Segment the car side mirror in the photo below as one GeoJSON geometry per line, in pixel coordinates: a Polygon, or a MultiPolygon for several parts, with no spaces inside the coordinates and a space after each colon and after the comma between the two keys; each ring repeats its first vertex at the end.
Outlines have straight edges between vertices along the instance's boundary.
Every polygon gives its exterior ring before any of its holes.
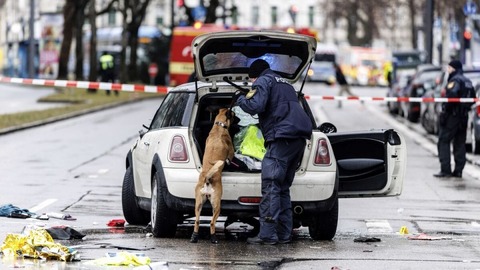
{"type": "Polygon", "coordinates": [[[146,129],[146,131],[142,129],[138,131],[139,133],[140,138],[144,138],[142,137],[148,132],[150,128],[145,125],[142,125],[142,127],[146,129]]]}
{"type": "Polygon", "coordinates": [[[318,128],[320,131],[326,134],[329,133],[336,133],[337,131],[337,130],[336,126],[329,122],[324,122],[326,123],[322,123],[318,128]]]}

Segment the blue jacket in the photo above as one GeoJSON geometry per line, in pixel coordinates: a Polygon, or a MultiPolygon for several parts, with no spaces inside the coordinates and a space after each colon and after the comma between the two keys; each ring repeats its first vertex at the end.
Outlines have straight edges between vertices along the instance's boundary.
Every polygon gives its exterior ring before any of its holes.
{"type": "Polygon", "coordinates": [[[312,124],[311,120],[300,105],[296,92],[293,86],[280,76],[271,70],[267,69],[261,73],[252,86],[252,91],[246,96],[240,96],[237,100],[236,104],[241,107],[244,111],[252,115],[258,114],[260,127],[266,142],[270,142],[280,138],[301,138],[310,139],[312,132],[312,124]]]}
{"type": "MultiPolygon", "coordinates": [[[[449,75],[447,84],[446,89],[446,98],[458,98],[467,97],[469,89],[473,89],[473,85],[470,79],[469,79],[463,75],[463,70],[459,69],[449,75]]],[[[443,110],[448,113],[460,113],[466,115],[470,108],[472,104],[460,103],[455,103],[443,103],[443,110]]]]}

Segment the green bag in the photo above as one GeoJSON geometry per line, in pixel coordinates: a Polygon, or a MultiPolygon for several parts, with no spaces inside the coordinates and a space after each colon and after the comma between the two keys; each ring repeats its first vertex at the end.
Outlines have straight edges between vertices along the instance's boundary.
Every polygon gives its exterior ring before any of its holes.
{"type": "Polygon", "coordinates": [[[263,135],[260,129],[255,125],[249,125],[243,129],[234,136],[234,141],[235,149],[241,154],[247,156],[253,157],[259,160],[262,160],[266,152],[264,145],[264,140],[263,135]]]}

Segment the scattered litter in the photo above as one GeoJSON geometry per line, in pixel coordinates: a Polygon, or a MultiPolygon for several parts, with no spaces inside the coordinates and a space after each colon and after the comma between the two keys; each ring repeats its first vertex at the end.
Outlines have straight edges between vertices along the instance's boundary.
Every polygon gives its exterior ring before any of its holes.
{"type": "Polygon", "coordinates": [[[51,218],[53,218],[65,220],[75,220],[77,219],[73,217],[69,214],[65,214],[53,212],[49,213],[46,214],[46,215],[51,218]]]}
{"type": "Polygon", "coordinates": [[[27,209],[23,209],[18,207],[11,204],[8,204],[0,206],[0,216],[10,217],[15,218],[26,218],[38,216],[35,213],[31,212],[27,209]]]}
{"type": "Polygon", "coordinates": [[[354,239],[354,242],[380,242],[381,240],[380,238],[372,237],[359,237],[354,239]]]}
{"type": "Polygon", "coordinates": [[[147,233],[146,236],[146,238],[150,238],[153,237],[153,233],[147,233]]]}
{"type": "Polygon", "coordinates": [[[478,222],[472,221],[471,224],[473,227],[480,227],[480,224],[478,222]]]}
{"type": "Polygon", "coordinates": [[[134,254],[128,252],[122,251],[124,252],[112,253],[107,253],[106,257],[95,259],[90,263],[101,266],[138,266],[149,265],[151,262],[151,258],[144,256],[138,256],[134,254]]]}
{"type": "Polygon", "coordinates": [[[155,262],[144,266],[141,266],[133,268],[135,270],[168,270],[168,263],[166,262],[155,262]]]}
{"type": "Polygon", "coordinates": [[[124,227],[125,223],[125,220],[123,219],[115,219],[111,220],[106,224],[110,227],[124,227]]]}
{"type": "Polygon", "coordinates": [[[28,231],[28,235],[18,234],[8,234],[6,237],[0,250],[7,257],[12,257],[21,256],[25,258],[32,258],[37,259],[39,258],[47,260],[54,260],[71,261],[75,260],[77,251],[74,250],[54,242],[50,234],[45,229],[37,228],[28,231]]]}
{"type": "Polygon", "coordinates": [[[334,266],[330,268],[332,269],[330,270],[349,270],[349,269],[341,267],[335,266],[334,266]]]}
{"type": "Polygon", "coordinates": [[[402,235],[410,234],[409,233],[408,228],[406,226],[402,226],[400,229],[399,233],[402,235]]]}
{"type": "Polygon", "coordinates": [[[421,234],[413,236],[409,236],[408,239],[411,240],[452,240],[452,238],[450,237],[438,237],[430,236],[424,233],[421,233],[421,234]]]}
{"type": "Polygon", "coordinates": [[[74,229],[67,226],[56,226],[49,228],[46,229],[53,239],[65,240],[78,239],[83,239],[86,235],[79,232],[74,229]]]}
{"type": "Polygon", "coordinates": [[[42,220],[49,220],[49,219],[48,215],[44,213],[44,214],[41,215],[36,217],[37,219],[42,220]]]}

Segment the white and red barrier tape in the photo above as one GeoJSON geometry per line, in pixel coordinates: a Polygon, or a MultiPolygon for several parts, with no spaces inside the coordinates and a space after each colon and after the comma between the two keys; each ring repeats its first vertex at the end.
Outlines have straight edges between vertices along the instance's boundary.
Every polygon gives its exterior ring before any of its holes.
{"type": "Polygon", "coordinates": [[[118,91],[138,92],[161,93],[167,93],[170,87],[162,86],[156,86],[113,83],[99,82],[81,81],[59,80],[34,79],[2,77],[0,75],[0,82],[9,83],[31,85],[45,86],[58,87],[69,87],[89,89],[109,90],[118,91]]]}
{"type": "MultiPolygon", "coordinates": [[[[58,87],[70,87],[88,89],[110,90],[117,91],[139,92],[160,93],[167,93],[171,87],[161,86],[140,85],[134,84],[126,84],[99,82],[81,81],[59,80],[34,79],[20,78],[0,77],[0,82],[8,83],[32,85],[58,87]]],[[[442,103],[467,103],[480,101],[480,98],[438,98],[416,97],[369,97],[347,96],[314,96],[306,95],[307,99],[312,100],[338,100],[343,101],[347,100],[368,101],[402,102],[410,102],[433,103],[437,102],[442,103]]]]}
{"type": "Polygon", "coordinates": [[[479,98],[438,98],[416,97],[368,97],[346,96],[307,96],[307,99],[314,100],[343,100],[341,101],[347,100],[370,101],[375,101],[398,102],[413,102],[432,103],[436,102],[443,103],[467,103],[476,102],[480,100],[479,98]]]}

